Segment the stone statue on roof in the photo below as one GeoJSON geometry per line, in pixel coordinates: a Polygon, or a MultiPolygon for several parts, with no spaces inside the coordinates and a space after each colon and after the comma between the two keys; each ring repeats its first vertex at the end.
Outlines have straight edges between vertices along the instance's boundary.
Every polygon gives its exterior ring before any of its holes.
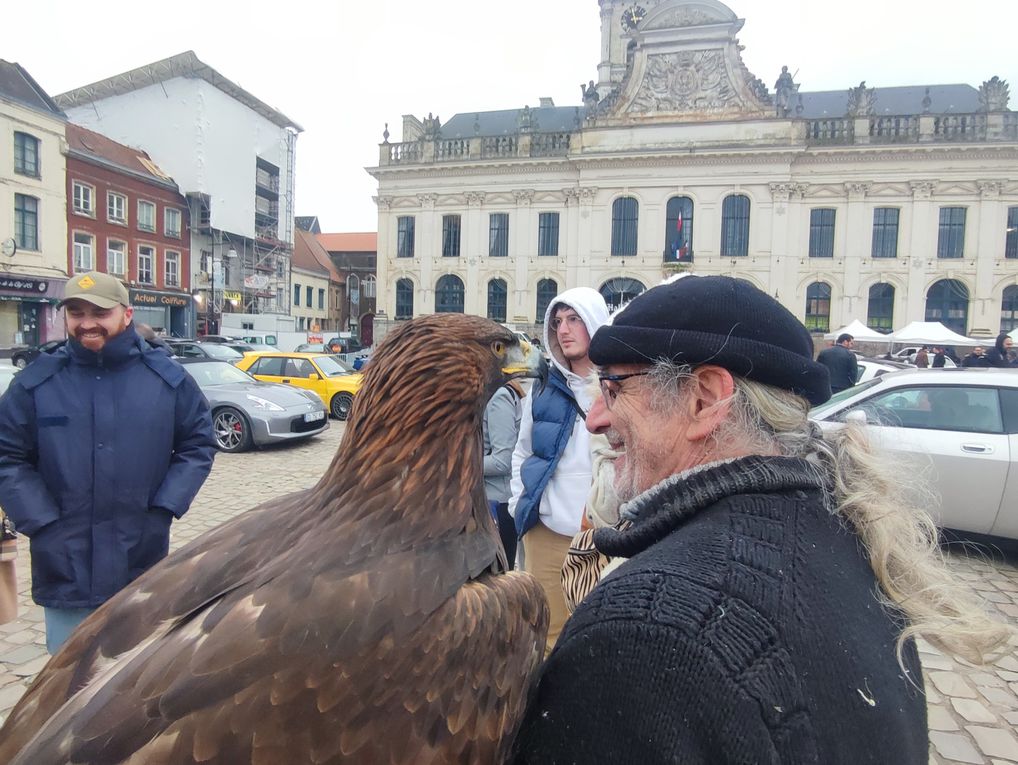
{"type": "Polygon", "coordinates": [[[996,75],[989,80],[983,82],[979,89],[979,96],[981,111],[988,112],[1000,112],[1008,110],[1009,96],[1009,87],[1006,81],[1002,80],[996,75]]]}
{"type": "Polygon", "coordinates": [[[862,81],[859,86],[848,90],[847,116],[854,117],[861,117],[871,115],[875,113],[876,92],[875,88],[867,88],[865,81],[862,81]]]}
{"type": "Polygon", "coordinates": [[[584,105],[589,109],[595,108],[599,100],[599,96],[593,80],[590,80],[588,84],[585,86],[581,84],[581,94],[584,105]]]}
{"type": "Polygon", "coordinates": [[[799,89],[799,85],[794,82],[793,75],[789,73],[787,66],[782,66],[781,73],[775,85],[775,103],[777,116],[782,117],[788,116],[796,99],[799,89]]]}

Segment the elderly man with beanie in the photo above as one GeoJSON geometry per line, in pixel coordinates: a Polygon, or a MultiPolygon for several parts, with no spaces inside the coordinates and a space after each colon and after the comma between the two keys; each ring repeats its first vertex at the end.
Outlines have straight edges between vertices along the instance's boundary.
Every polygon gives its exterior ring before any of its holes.
{"type": "Polygon", "coordinates": [[[606,435],[615,452],[615,485],[624,524],[593,533],[599,552],[627,559],[580,603],[546,662],[513,749],[517,763],[922,763],[928,760],[926,705],[915,633],[976,661],[1007,640],[1008,632],[951,588],[928,515],[897,504],[896,472],[882,472],[859,426],[851,425],[829,442],[808,419],[809,408],[831,397],[827,368],[813,360],[811,335],[788,310],[745,280],[688,276],[643,292],[594,335],[589,356],[598,367],[602,396],[587,415],[587,428],[606,435]]]}
{"type": "Polygon", "coordinates": [[[561,583],[561,570],[573,536],[580,531],[584,509],[592,478],[590,435],[584,426],[584,418],[593,401],[587,379],[592,369],[588,353],[591,338],[596,330],[608,320],[607,306],[599,292],[585,286],[567,290],[554,298],[546,310],[544,321],[544,345],[551,357],[551,372],[545,386],[536,385],[525,401],[518,440],[512,457],[511,495],[508,511],[513,516],[520,541],[518,555],[522,568],[536,577],[541,584],[549,601],[550,619],[547,647],[551,649],[569,614],[561,583]]]}
{"type": "Polygon", "coordinates": [[[167,554],[171,521],[184,515],[211,469],[215,447],[208,403],[193,379],[164,350],[150,345],[136,333],[127,289],[119,280],[105,273],[93,272],[74,276],[66,285],[63,307],[68,340],[64,347],[41,355],[15,379],[0,402],[0,496],[18,531],[30,538],[33,600],[44,608],[47,648],[54,654],[76,626],[105,601],[167,554]]]}

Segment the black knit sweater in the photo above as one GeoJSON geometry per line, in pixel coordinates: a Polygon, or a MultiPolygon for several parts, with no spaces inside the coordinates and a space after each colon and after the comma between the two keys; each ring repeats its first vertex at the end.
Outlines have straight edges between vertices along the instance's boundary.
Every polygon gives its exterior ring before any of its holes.
{"type": "Polygon", "coordinates": [[[821,479],[807,462],[790,458],[747,457],[664,482],[626,507],[637,521],[626,533],[602,528],[594,539],[604,553],[632,558],[594,589],[573,615],[546,664],[515,745],[515,763],[865,763],[924,764],[928,761],[926,707],[918,656],[911,640],[903,650],[907,676],[896,663],[895,646],[902,617],[878,602],[876,582],[859,539],[826,510],[821,479]]]}

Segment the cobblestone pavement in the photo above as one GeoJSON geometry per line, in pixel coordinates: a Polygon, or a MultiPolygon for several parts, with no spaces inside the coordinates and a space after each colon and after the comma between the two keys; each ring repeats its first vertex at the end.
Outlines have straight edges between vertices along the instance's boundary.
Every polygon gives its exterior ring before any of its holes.
{"type": "MultiPolygon", "coordinates": [[[[1018,640],[1014,638],[1012,651],[994,664],[978,667],[944,655],[926,642],[919,642],[929,705],[930,763],[974,763],[987,764],[1018,763],[1018,640]]],[[[240,455],[218,454],[212,473],[188,514],[172,527],[171,547],[177,548],[228,519],[263,501],[311,486],[327,467],[340,441],[345,426],[335,423],[324,435],[300,444],[286,445],[240,455]]],[[[4,718],[47,659],[41,609],[31,602],[27,541],[22,541],[18,561],[18,576],[21,607],[19,620],[0,626],[0,721],[4,718]]],[[[1014,557],[1007,563],[1000,555],[982,556],[952,553],[950,562],[959,577],[982,595],[996,616],[1018,627],[1018,568],[1014,557]]]]}

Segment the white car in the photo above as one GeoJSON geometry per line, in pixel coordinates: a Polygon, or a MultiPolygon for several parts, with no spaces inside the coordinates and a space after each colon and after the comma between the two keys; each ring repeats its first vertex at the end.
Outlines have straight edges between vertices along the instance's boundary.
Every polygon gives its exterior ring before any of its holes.
{"type": "Polygon", "coordinates": [[[857,362],[858,370],[856,384],[881,376],[888,373],[902,370],[912,368],[909,364],[902,362],[877,358],[857,358],[857,362]]]}
{"type": "Polygon", "coordinates": [[[908,476],[916,477],[939,497],[939,503],[928,509],[942,527],[1018,540],[1018,369],[955,369],[948,370],[912,369],[884,374],[841,392],[811,411],[810,417],[825,431],[839,428],[851,420],[865,422],[874,445],[901,460],[908,476]]]}

